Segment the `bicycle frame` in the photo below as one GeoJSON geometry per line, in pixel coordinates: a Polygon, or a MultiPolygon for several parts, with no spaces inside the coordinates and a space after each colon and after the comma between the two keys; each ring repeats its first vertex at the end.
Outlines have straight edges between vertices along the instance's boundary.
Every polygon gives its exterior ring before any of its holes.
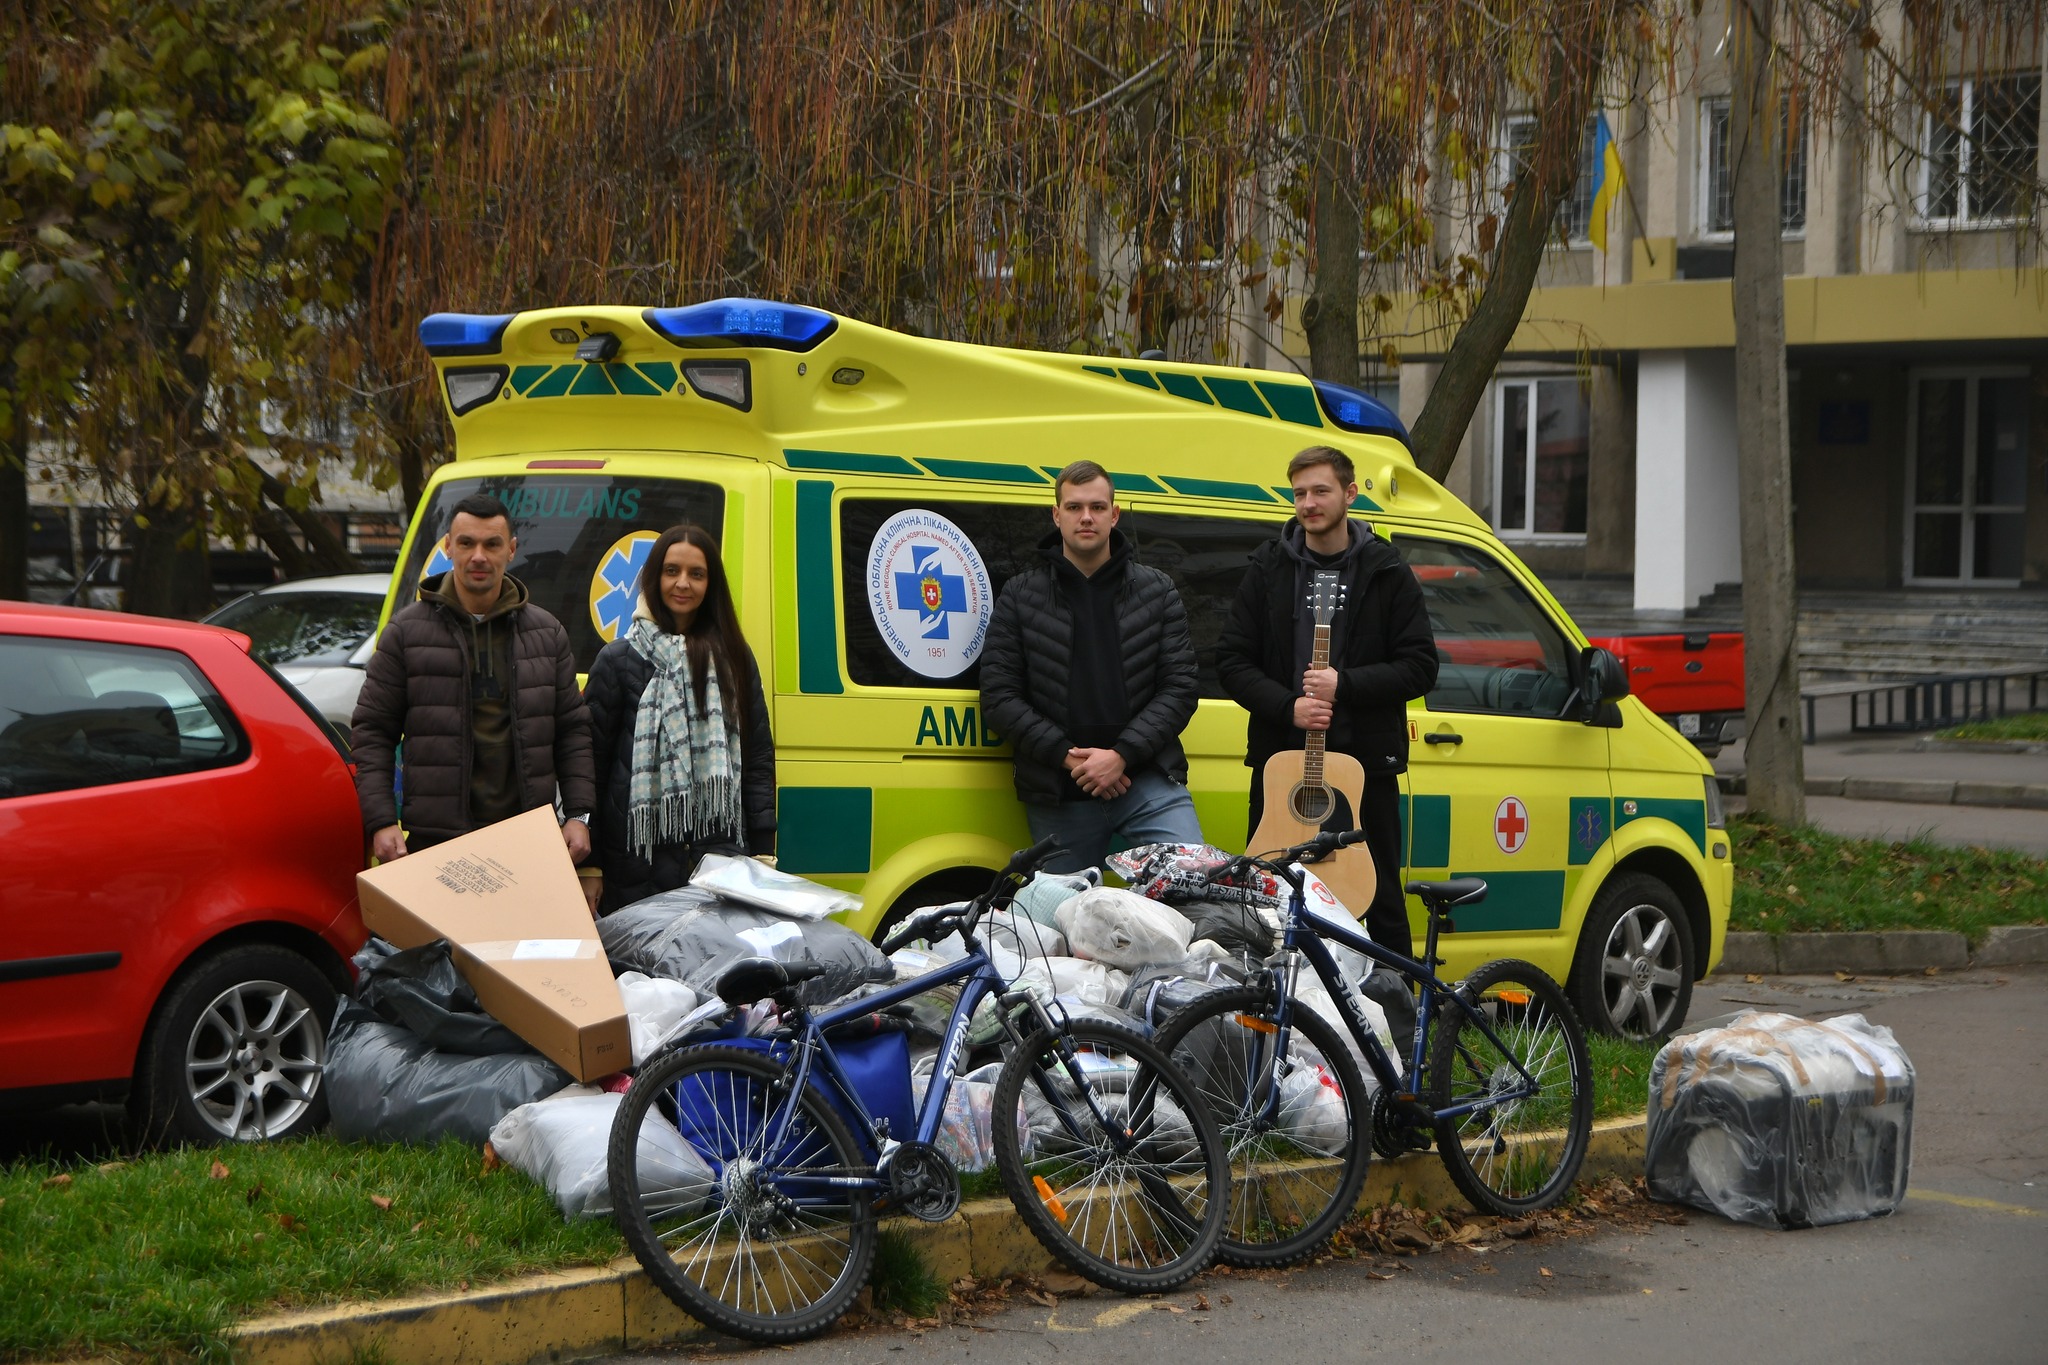
{"type": "MultiPolygon", "coordinates": [[[[1293,990],[1300,961],[1306,959],[1340,1009],[1344,1022],[1362,1051],[1379,1085],[1403,1104],[1421,1104],[1421,1092],[1415,1081],[1425,1070],[1434,1007],[1440,999],[1451,1002],[1471,1020],[1518,1073],[1521,1083],[1517,1089],[1428,1112],[1433,1119],[1452,1118],[1536,1094],[1538,1084],[1477,1008],[1434,974],[1430,966],[1374,942],[1356,925],[1309,913],[1301,880],[1290,871],[1284,877],[1292,888],[1280,953],[1268,961],[1276,992],[1274,1056],[1285,1056],[1292,1026],[1293,990]],[[1420,984],[1416,1023],[1407,1070],[1409,1085],[1405,1088],[1324,939],[1340,943],[1420,984]]],[[[1439,928],[1433,915],[1427,929],[1425,957],[1434,963],[1439,928]]],[[[1280,1096],[1275,1086],[1266,1098],[1263,1120],[1275,1118],[1280,1096]]]]}

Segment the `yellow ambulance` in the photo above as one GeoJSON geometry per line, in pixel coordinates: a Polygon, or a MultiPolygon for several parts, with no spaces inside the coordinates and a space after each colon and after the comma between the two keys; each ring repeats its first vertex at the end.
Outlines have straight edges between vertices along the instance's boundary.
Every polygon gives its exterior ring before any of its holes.
{"type": "Polygon", "coordinates": [[[1195,803],[1211,841],[1235,851],[1246,838],[1245,716],[1216,683],[1213,648],[1250,553],[1292,515],[1284,465],[1304,445],[1333,444],[1357,462],[1360,514],[1401,549],[1423,585],[1442,658],[1437,688],[1410,707],[1411,765],[1401,785],[1410,877],[1484,876],[1492,890],[1444,942],[1452,974],[1502,954],[1529,958],[1570,984],[1591,1025],[1656,1034],[1682,1019],[1693,983],[1720,959],[1733,886],[1730,844],[1710,768],[1696,750],[1631,697],[1587,704],[1589,670],[1617,689],[1626,681],[1483,522],[1414,466],[1399,419],[1365,393],[1275,372],[991,348],[911,337],[806,307],[733,298],[678,308],[559,308],[496,316],[437,314],[420,326],[456,436],[455,459],[435,472],[402,551],[387,611],[446,562],[436,543],[456,500],[487,490],[509,505],[519,546],[511,569],[569,630],[582,669],[630,622],[637,574],[658,531],[691,520],[720,537],[745,630],[763,665],[779,759],[779,865],[865,896],[855,927],[874,933],[894,912],[975,891],[1027,836],[1004,739],[979,712],[976,665],[995,598],[1050,527],[1054,470],[1084,456],[1110,469],[1137,556],[1173,576],[1190,613],[1204,697],[1184,736],[1195,803]]]}

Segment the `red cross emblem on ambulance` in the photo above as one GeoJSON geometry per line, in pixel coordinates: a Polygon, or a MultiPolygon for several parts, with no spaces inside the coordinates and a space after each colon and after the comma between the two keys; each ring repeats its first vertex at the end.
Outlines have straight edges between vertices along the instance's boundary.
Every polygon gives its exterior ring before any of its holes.
{"type": "Polygon", "coordinates": [[[1494,832],[1497,844],[1503,853],[1516,854],[1527,841],[1529,827],[1528,815],[1525,804],[1517,797],[1509,796],[1502,799],[1497,807],[1494,819],[1494,832]]]}

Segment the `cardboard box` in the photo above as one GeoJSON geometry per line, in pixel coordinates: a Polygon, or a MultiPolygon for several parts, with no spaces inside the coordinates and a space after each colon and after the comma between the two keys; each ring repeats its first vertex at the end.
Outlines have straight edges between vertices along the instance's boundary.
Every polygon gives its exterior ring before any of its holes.
{"type": "Polygon", "coordinates": [[[541,808],[357,874],[362,917],[369,929],[404,950],[444,937],[452,942],[454,961],[486,1011],[581,1082],[623,1071],[630,1063],[629,1029],[623,1002],[552,811],[541,808]]]}

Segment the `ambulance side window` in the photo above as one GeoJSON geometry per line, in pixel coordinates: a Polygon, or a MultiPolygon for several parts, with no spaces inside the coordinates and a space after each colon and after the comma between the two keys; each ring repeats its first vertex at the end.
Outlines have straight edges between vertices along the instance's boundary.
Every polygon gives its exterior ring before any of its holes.
{"type": "Polygon", "coordinates": [[[1278,535],[1278,521],[1125,511],[1118,526],[1133,539],[1137,560],[1169,574],[1186,608],[1198,667],[1200,697],[1228,699],[1216,669],[1217,646],[1254,550],[1278,535]]]}
{"type": "Polygon", "coordinates": [[[1575,691],[1575,654],[1563,634],[1502,564],[1478,548],[1403,535],[1396,540],[1421,586],[1434,631],[1439,662],[1438,680],[1424,701],[1432,712],[1480,712],[1550,718],[1560,717],[1575,691]]]}
{"type": "Polygon", "coordinates": [[[980,686],[978,658],[961,669],[953,662],[980,624],[965,580],[971,569],[947,533],[899,530],[886,541],[881,535],[902,513],[920,511],[935,514],[967,537],[987,576],[990,608],[1011,576],[1039,559],[1038,541],[1053,531],[1050,496],[1034,504],[849,497],[839,505],[843,626],[850,679],[858,685],[972,692],[980,686]],[[883,634],[871,596],[882,593],[882,614],[891,621],[894,639],[883,634]],[[931,608],[921,614],[917,607],[923,591],[932,593],[931,608]],[[918,654],[925,671],[908,666],[913,653],[918,654]],[[891,557],[888,547],[898,541],[908,541],[891,557]],[[918,559],[918,546],[928,547],[929,559],[918,559]],[[890,560],[886,565],[874,562],[878,554],[890,560]]]}

